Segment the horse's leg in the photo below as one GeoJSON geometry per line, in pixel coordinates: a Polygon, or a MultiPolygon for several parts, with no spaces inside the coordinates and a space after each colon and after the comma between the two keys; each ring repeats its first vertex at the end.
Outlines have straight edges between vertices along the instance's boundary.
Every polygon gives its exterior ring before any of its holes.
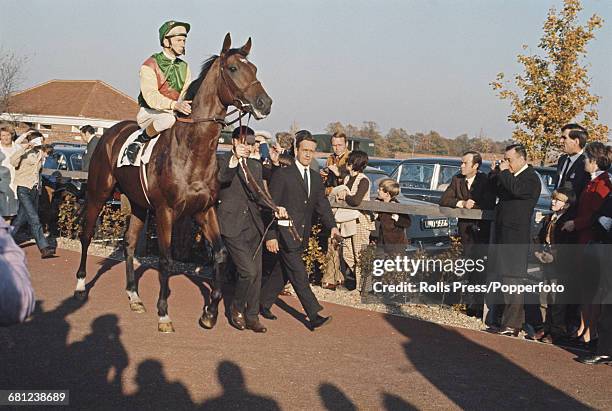
{"type": "Polygon", "coordinates": [[[216,325],[218,313],[218,305],[222,298],[222,284],[223,276],[222,267],[224,267],[227,259],[227,253],[222,241],[215,208],[212,207],[205,211],[195,215],[196,220],[201,227],[204,235],[213,248],[214,254],[214,270],[215,278],[213,285],[211,296],[211,301],[209,306],[205,307],[202,315],[199,321],[200,325],[205,328],[210,329],[216,325]]]}
{"type": "Polygon", "coordinates": [[[97,219],[100,212],[103,207],[105,201],[99,198],[94,198],[93,197],[86,200],[82,216],[82,224],[80,237],[81,247],[81,256],[79,268],[76,274],[77,282],[74,294],[74,297],[80,300],[85,300],[87,297],[87,293],[85,280],[86,276],[86,265],[89,245],[93,236],[97,219]]]}
{"type": "Polygon", "coordinates": [[[128,229],[126,230],[124,244],[126,263],[126,292],[128,296],[131,310],[138,313],[142,313],[147,312],[138,293],[138,285],[135,279],[134,264],[134,257],[135,251],[139,237],[144,225],[144,221],[146,217],[146,210],[132,202],[131,207],[132,212],[130,216],[128,229]]]}
{"type": "Polygon", "coordinates": [[[160,291],[157,305],[159,318],[158,323],[158,331],[166,333],[174,332],[174,328],[168,312],[168,298],[170,294],[169,281],[169,277],[171,273],[172,266],[171,249],[171,245],[173,218],[173,212],[168,208],[158,208],[156,211],[156,218],[158,239],[159,251],[160,255],[159,260],[159,275],[160,291]]]}

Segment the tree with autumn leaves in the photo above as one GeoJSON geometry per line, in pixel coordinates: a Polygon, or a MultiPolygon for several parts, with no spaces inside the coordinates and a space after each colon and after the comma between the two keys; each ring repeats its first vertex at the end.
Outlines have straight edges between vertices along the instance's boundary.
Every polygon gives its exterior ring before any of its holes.
{"type": "Polygon", "coordinates": [[[558,13],[553,7],[549,12],[543,27],[544,32],[538,47],[545,52],[543,56],[535,54],[518,56],[518,60],[524,67],[524,74],[515,75],[516,86],[521,92],[512,91],[503,73],[498,74],[496,81],[490,83],[501,99],[510,101],[513,110],[508,119],[516,125],[513,135],[513,139],[525,145],[532,159],[537,159],[543,164],[552,153],[556,152],[561,126],[571,122],[578,122],[587,128],[591,140],[608,141],[608,126],[598,123],[598,113],[596,107],[600,97],[589,92],[590,81],[586,64],[582,60],[587,54],[586,45],[595,37],[594,32],[603,25],[603,20],[595,14],[589,18],[585,25],[580,25],[577,20],[582,7],[579,0],[564,0],[564,8],[558,13]]]}

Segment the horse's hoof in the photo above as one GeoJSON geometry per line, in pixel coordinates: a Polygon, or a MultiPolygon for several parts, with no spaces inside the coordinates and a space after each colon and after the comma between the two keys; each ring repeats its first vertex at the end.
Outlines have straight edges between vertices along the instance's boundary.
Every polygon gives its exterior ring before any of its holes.
{"type": "Polygon", "coordinates": [[[80,291],[76,290],[75,292],[74,290],[74,298],[79,301],[84,301],[87,299],[88,295],[87,291],[80,291]]]}
{"type": "Polygon", "coordinates": [[[171,333],[175,332],[172,322],[164,322],[162,323],[158,323],[158,331],[162,333],[171,333]]]}
{"type": "Polygon", "coordinates": [[[205,311],[199,320],[199,325],[204,328],[207,329],[212,329],[216,325],[217,319],[217,314],[213,314],[205,310],[205,311]]]}
{"type": "Polygon", "coordinates": [[[146,311],[144,304],[141,302],[130,302],[130,308],[133,312],[138,313],[145,313],[146,311]]]}

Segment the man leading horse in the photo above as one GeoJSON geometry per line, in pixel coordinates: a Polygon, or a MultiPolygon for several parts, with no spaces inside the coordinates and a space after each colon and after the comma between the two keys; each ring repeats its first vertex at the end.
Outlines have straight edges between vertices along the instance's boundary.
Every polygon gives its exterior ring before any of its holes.
{"type": "MultiPolygon", "coordinates": [[[[169,277],[174,272],[171,246],[172,228],[180,218],[191,217],[199,224],[214,253],[213,269],[214,275],[210,303],[206,304],[199,322],[204,328],[212,328],[216,324],[221,297],[222,269],[226,253],[223,246],[215,208],[219,188],[216,152],[219,137],[231,105],[242,113],[248,113],[258,120],[270,114],[272,102],[256,75],[258,69],[248,59],[251,47],[251,38],[240,48],[231,48],[231,37],[229,33],[225,36],[221,52],[205,61],[198,77],[188,86],[184,100],[193,102],[188,106],[178,103],[168,102],[168,113],[171,117],[172,108],[191,112],[190,116],[174,124],[159,135],[159,143],[152,148],[149,162],[139,167],[124,166],[118,159],[126,142],[132,134],[140,134],[139,125],[134,121],[121,121],[105,132],[92,155],[87,188],[87,198],[82,214],[81,239],[81,260],[76,275],[75,298],[86,299],[92,284],[86,285],[87,253],[100,211],[116,186],[128,198],[131,208],[129,224],[125,234],[126,290],[131,309],[136,312],[145,312],[144,305],[138,293],[138,283],[134,268],[134,252],[148,209],[154,209],[156,218],[159,250],[159,276],[160,290],[157,304],[158,330],[162,332],[174,331],[168,308],[168,298],[170,294],[169,277]]],[[[166,67],[166,78],[173,76],[182,79],[180,67],[171,70],[166,67]]],[[[156,132],[145,136],[149,139],[162,128],[153,116],[151,122],[156,132]]],[[[165,39],[169,33],[173,36],[171,29],[162,36],[171,47],[175,37],[165,39]]],[[[188,28],[183,24],[184,31],[176,38],[185,37],[188,28]]],[[[179,47],[174,51],[182,53],[185,48],[179,47]]],[[[162,80],[159,84],[163,86],[167,82],[162,80]]]]}

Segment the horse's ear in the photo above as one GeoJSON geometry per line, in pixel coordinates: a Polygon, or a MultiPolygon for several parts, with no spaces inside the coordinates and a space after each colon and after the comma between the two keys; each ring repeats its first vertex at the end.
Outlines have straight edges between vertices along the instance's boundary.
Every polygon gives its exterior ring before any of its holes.
{"type": "Polygon", "coordinates": [[[241,53],[247,57],[250,52],[250,51],[252,44],[250,36],[247,41],[241,48],[241,53]]]}
{"type": "Polygon", "coordinates": [[[231,46],[231,36],[229,32],[225,36],[221,52],[221,54],[223,54],[229,50],[231,46]]]}

